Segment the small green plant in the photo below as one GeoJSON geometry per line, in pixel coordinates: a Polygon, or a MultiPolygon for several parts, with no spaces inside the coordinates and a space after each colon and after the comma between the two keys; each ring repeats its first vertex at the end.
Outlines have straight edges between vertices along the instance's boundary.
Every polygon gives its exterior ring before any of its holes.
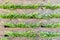
{"type": "Polygon", "coordinates": [[[0,14],[0,18],[5,18],[12,19],[16,18],[14,19],[19,18],[42,18],[42,14],[38,15],[38,13],[28,14],[24,14],[26,13],[22,14],[14,13],[9,13],[7,14],[0,14]]]}
{"type": "Polygon", "coordinates": [[[9,9],[34,9],[39,8],[39,4],[31,5],[20,5],[16,4],[18,5],[14,4],[0,4],[0,8],[9,9]]]}
{"type": "Polygon", "coordinates": [[[0,38],[0,40],[8,40],[8,38],[0,38]]]}
{"type": "Polygon", "coordinates": [[[6,34],[7,35],[11,37],[36,37],[36,34],[35,33],[31,31],[21,32],[17,32],[7,31],[6,34]]]}
{"type": "Polygon", "coordinates": [[[60,23],[48,23],[50,24],[45,24],[44,27],[47,28],[60,28],[60,23]]]}
{"type": "Polygon", "coordinates": [[[53,13],[53,15],[52,13],[50,17],[53,18],[60,18],[60,13],[53,13]]]}
{"type": "Polygon", "coordinates": [[[43,19],[47,19],[56,18],[60,18],[60,13],[53,13],[49,14],[43,17],[43,19]]]}
{"type": "Polygon", "coordinates": [[[6,27],[7,26],[9,28],[34,28],[42,26],[41,25],[40,21],[39,23],[27,23],[29,24],[23,23],[22,22],[20,23],[15,24],[11,23],[5,23],[4,26],[6,27]]]}
{"type": "Polygon", "coordinates": [[[6,14],[0,14],[0,18],[11,18],[9,19],[19,18],[20,15],[15,13],[10,13],[6,14]]]}
{"type": "Polygon", "coordinates": [[[20,5],[16,4],[18,5],[14,4],[0,4],[0,8],[9,9],[36,9],[40,7],[43,7],[47,9],[51,9],[54,10],[60,8],[60,4],[56,4],[54,5],[47,3],[49,4],[46,4],[42,5],[42,6],[38,4],[30,5],[20,5]]]}
{"type": "Polygon", "coordinates": [[[40,37],[45,38],[50,38],[59,37],[60,36],[60,32],[40,32],[40,37]]]}
{"type": "Polygon", "coordinates": [[[20,32],[18,32],[6,31],[6,35],[8,35],[10,37],[31,37],[29,38],[37,37],[38,34],[39,37],[46,38],[52,38],[59,37],[60,36],[60,32],[44,32],[42,31],[38,33],[36,33],[32,31],[20,32]]]}
{"type": "Polygon", "coordinates": [[[26,19],[30,18],[43,19],[47,19],[56,18],[60,18],[60,13],[54,13],[46,15],[46,16],[42,14],[35,13],[29,14],[25,14],[24,12],[24,14],[12,13],[13,12],[6,14],[0,14],[0,18],[4,18],[11,19],[23,18],[26,19]]]}
{"type": "Polygon", "coordinates": [[[4,26],[8,28],[35,28],[39,27],[50,28],[60,28],[60,23],[54,23],[44,24],[40,22],[36,23],[29,23],[27,24],[22,22],[20,23],[15,24],[13,23],[4,23],[4,26]]]}
{"type": "Polygon", "coordinates": [[[46,9],[50,9],[54,10],[60,8],[60,4],[53,5],[51,4],[46,4],[42,6],[46,8],[46,9]]]}

